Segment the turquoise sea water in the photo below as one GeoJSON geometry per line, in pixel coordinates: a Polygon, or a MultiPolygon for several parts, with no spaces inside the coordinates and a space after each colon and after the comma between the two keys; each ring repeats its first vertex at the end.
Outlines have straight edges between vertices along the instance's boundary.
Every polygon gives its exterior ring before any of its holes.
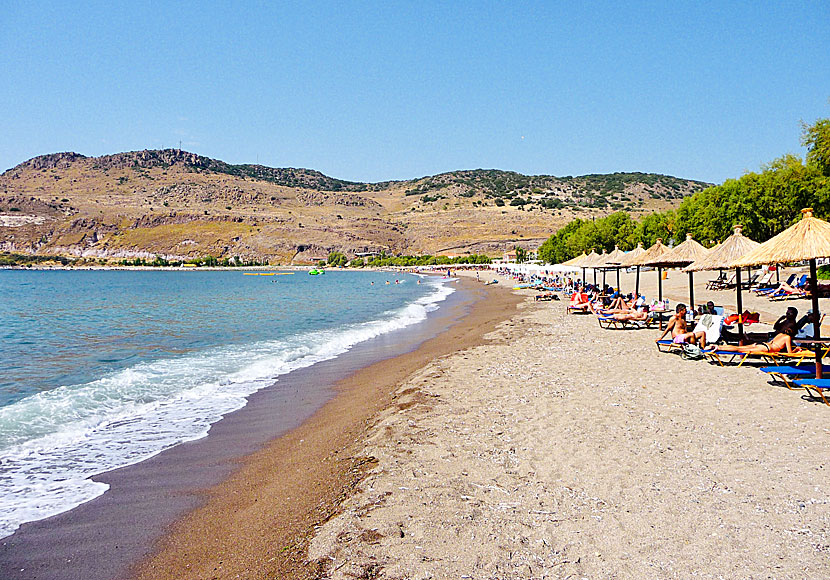
{"type": "Polygon", "coordinates": [[[453,290],[435,279],[404,276],[373,272],[330,272],[322,276],[309,276],[304,272],[281,276],[246,276],[239,272],[20,271],[0,270],[0,537],[10,534],[21,524],[65,511],[106,491],[106,484],[89,481],[90,476],[140,461],[178,443],[204,436],[212,423],[244,405],[248,395],[273,383],[281,374],[338,356],[357,343],[422,321],[453,290]]]}

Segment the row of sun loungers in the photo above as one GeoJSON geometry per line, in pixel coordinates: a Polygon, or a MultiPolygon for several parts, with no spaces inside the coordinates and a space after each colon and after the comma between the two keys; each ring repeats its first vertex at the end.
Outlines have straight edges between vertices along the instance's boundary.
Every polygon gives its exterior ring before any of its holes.
{"type": "MultiPolygon", "coordinates": [[[[719,349],[702,351],[703,357],[712,364],[723,366],[734,365],[738,367],[755,363],[768,366],[759,367],[761,371],[767,373],[772,380],[783,384],[790,389],[805,388],[810,395],[830,406],[830,379],[815,379],[816,367],[812,360],[816,353],[806,349],[795,353],[777,352],[755,353],[744,353],[719,349]]],[[[633,320],[621,320],[612,316],[597,313],[596,318],[601,328],[609,330],[649,329],[656,321],[655,316],[649,316],[645,321],[633,320]]],[[[664,353],[672,352],[684,355],[684,344],[674,343],[672,339],[657,340],[657,350],[664,353]]],[[[589,314],[594,314],[590,309],[573,309],[568,305],[568,311],[589,314]]],[[[822,366],[824,375],[830,376],[830,364],[822,366]]],[[[830,347],[826,347],[822,357],[830,356],[830,347]]],[[[719,332],[713,338],[717,341],[719,332]]]]}

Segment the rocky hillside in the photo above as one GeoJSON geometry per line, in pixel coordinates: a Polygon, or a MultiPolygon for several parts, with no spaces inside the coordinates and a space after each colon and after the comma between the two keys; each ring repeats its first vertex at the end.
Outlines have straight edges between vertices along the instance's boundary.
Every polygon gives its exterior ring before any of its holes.
{"type": "Polygon", "coordinates": [[[230,164],[180,150],[168,149],[89,157],[74,153],[57,153],[34,158],[0,174],[0,251],[45,255],[49,254],[103,258],[148,257],[236,256],[279,263],[305,263],[336,250],[348,254],[385,250],[389,253],[489,253],[495,255],[515,246],[534,249],[557,228],[575,217],[599,216],[620,209],[635,213],[670,208],[680,199],[710,184],[655,174],[625,173],[573,177],[531,176],[496,170],[459,171],[405,181],[358,183],[335,179],[313,170],[230,164]]]}

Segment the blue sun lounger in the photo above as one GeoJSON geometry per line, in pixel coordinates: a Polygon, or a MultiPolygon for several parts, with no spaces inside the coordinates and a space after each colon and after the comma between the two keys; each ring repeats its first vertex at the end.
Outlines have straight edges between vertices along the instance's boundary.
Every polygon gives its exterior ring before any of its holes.
{"type": "Polygon", "coordinates": [[[794,381],[796,385],[804,387],[812,396],[812,391],[815,391],[823,402],[830,407],[830,403],[824,394],[824,391],[830,390],[830,379],[817,379],[813,378],[811,379],[803,379],[794,381]]]}
{"type": "MultiPolygon", "coordinates": [[[[760,369],[763,372],[768,373],[771,377],[784,383],[789,389],[793,389],[794,379],[800,379],[804,380],[814,378],[816,368],[815,364],[801,364],[797,365],[788,365],[764,367],[760,369]]],[[[822,365],[822,370],[830,376],[830,365],[822,365]]]]}

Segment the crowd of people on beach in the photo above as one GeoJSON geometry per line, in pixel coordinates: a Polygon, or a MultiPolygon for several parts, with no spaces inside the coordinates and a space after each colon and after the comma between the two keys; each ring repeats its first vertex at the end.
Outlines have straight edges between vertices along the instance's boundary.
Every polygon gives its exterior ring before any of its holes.
{"type": "MultiPolygon", "coordinates": [[[[759,322],[759,313],[746,311],[726,316],[724,309],[709,301],[691,312],[685,304],[677,303],[672,311],[668,299],[648,301],[644,295],[636,293],[623,294],[612,286],[587,283],[575,277],[556,272],[543,272],[536,274],[526,274],[503,268],[496,272],[509,277],[520,287],[530,288],[540,291],[535,296],[536,300],[558,299],[558,292],[568,297],[567,309],[569,313],[593,314],[603,321],[640,328],[659,323],[662,333],[655,338],[655,343],[672,346],[694,345],[702,352],[713,352],[753,354],[799,353],[805,350],[793,341],[812,337],[815,319],[811,310],[800,318],[797,308],[790,306],[768,331],[750,333],[744,327],[759,322]],[[668,317],[663,328],[664,316],[668,317]]],[[[779,292],[790,292],[790,287],[786,281],[777,286],[779,292]]]]}

